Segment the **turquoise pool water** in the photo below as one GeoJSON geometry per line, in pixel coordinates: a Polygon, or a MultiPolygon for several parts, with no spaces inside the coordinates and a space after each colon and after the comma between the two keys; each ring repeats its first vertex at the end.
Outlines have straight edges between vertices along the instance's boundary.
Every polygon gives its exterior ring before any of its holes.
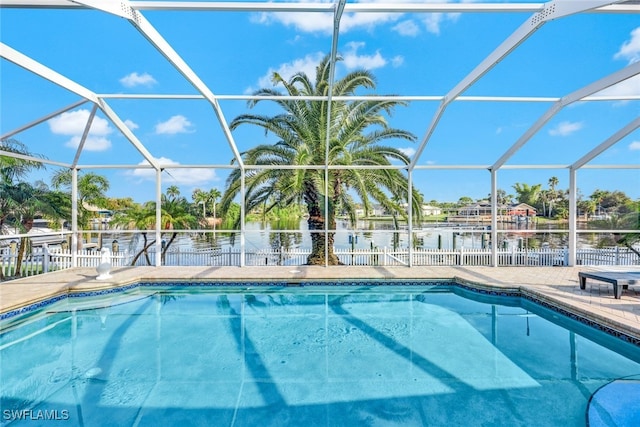
{"type": "Polygon", "coordinates": [[[640,348],[521,298],[482,295],[452,286],[372,286],[236,287],[133,287],[127,291],[96,297],[62,299],[25,316],[5,320],[0,341],[2,406],[2,425],[127,426],[521,426],[584,426],[588,400],[597,389],[613,380],[640,374],[640,348]]]}

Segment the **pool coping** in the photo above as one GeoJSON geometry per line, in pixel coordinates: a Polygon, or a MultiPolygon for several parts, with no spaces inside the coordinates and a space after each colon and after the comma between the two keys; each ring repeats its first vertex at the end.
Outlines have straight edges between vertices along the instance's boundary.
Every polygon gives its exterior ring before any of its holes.
{"type": "MultiPolygon", "coordinates": [[[[236,267],[228,270],[205,268],[136,267],[115,269],[108,280],[96,281],[95,269],[81,268],[0,283],[0,321],[11,318],[74,295],[103,295],[135,288],[148,283],[168,284],[175,283],[185,287],[187,283],[201,286],[207,283],[217,283],[221,285],[247,284],[264,285],[277,282],[279,286],[294,286],[305,283],[357,285],[366,286],[384,281],[411,284],[442,281],[478,293],[490,296],[506,296],[524,298],[640,347],[640,320],[632,313],[612,314],[594,304],[592,296],[579,294],[578,273],[586,268],[551,267],[546,269],[540,267],[508,269],[487,267],[483,268],[453,268],[449,267],[424,269],[388,268],[382,270],[316,267],[298,267],[249,269],[236,267]],[[520,283],[512,283],[514,274],[522,279],[520,283]]],[[[624,298],[636,308],[640,309],[640,299],[633,295],[624,298]]],[[[597,296],[607,304],[612,295],[597,296]]]]}

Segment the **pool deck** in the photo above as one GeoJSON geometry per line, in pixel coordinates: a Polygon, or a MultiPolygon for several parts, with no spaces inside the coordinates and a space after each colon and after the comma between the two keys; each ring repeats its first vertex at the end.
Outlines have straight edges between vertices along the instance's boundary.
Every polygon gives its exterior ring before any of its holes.
{"type": "Polygon", "coordinates": [[[640,340],[640,286],[631,286],[623,291],[620,299],[614,298],[613,287],[608,283],[590,280],[584,290],[580,290],[578,272],[614,271],[619,272],[637,272],[638,268],[628,267],[597,268],[593,267],[467,267],[463,266],[441,267],[328,267],[297,266],[293,267],[122,267],[113,269],[110,280],[96,280],[97,274],[95,268],[78,268],[29,277],[0,283],[0,310],[1,314],[65,293],[92,290],[101,290],[144,281],[264,281],[275,280],[289,282],[330,280],[431,279],[452,280],[485,290],[504,290],[520,292],[571,312],[640,340]]]}

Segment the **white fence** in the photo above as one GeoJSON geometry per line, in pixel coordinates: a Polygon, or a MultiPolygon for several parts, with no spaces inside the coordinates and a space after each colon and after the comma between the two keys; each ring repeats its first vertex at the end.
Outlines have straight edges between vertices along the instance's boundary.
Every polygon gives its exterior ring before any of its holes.
{"type": "MultiPolygon", "coordinates": [[[[45,246],[36,248],[22,260],[21,273],[17,273],[17,254],[14,248],[0,248],[0,269],[3,277],[26,276],[70,268],[72,264],[72,255],[69,249],[49,248],[45,246]]],[[[411,252],[412,266],[491,266],[491,252],[487,249],[461,249],[456,250],[416,249],[411,252]]],[[[230,247],[228,249],[192,250],[173,248],[165,253],[162,265],[182,266],[240,266],[242,254],[238,249],[230,247]]],[[[342,264],[364,266],[409,266],[409,253],[406,249],[394,251],[387,248],[378,249],[336,250],[334,252],[342,264]]],[[[498,251],[498,266],[558,266],[567,265],[568,255],[565,249],[514,249],[506,251],[498,251]]],[[[621,265],[636,266],[640,265],[640,257],[628,248],[615,247],[596,249],[578,249],[576,262],[580,265],[621,265]]],[[[299,249],[289,250],[281,249],[266,249],[245,253],[245,266],[297,266],[305,264],[311,250],[299,249]]],[[[81,250],[76,253],[76,266],[81,267],[97,267],[101,259],[100,250],[81,250]]],[[[114,267],[131,265],[134,257],[128,251],[112,253],[111,263],[114,267]]],[[[136,261],[135,266],[148,265],[146,257],[142,255],[136,261]]],[[[149,250],[148,257],[151,265],[155,265],[155,251],[149,250]]]]}
{"type": "MultiPolygon", "coordinates": [[[[72,264],[72,255],[70,250],[65,250],[58,248],[49,248],[45,245],[41,247],[34,247],[30,253],[26,254],[21,263],[20,268],[20,274],[17,273],[18,267],[18,255],[16,249],[10,247],[0,248],[0,269],[3,277],[7,277],[20,276],[25,277],[43,273],[71,268],[72,264]]],[[[76,263],[78,267],[96,267],[100,264],[101,256],[100,251],[88,249],[84,249],[77,252],[76,259],[76,263]]],[[[112,253],[111,261],[113,266],[123,266],[130,265],[131,261],[131,257],[127,251],[112,253]]]]}

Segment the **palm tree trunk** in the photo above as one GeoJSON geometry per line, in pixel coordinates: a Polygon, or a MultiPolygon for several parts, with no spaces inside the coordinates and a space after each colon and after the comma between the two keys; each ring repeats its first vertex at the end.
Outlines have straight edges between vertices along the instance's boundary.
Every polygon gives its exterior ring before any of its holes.
{"type": "Polygon", "coordinates": [[[25,237],[21,237],[20,241],[20,245],[18,251],[16,263],[15,270],[12,274],[17,277],[21,277],[22,275],[21,268],[24,257],[26,252],[27,246],[27,238],[25,237]]]}
{"type": "MultiPolygon", "coordinates": [[[[341,263],[334,252],[335,233],[332,232],[328,233],[327,239],[325,241],[325,234],[321,232],[317,232],[324,230],[325,220],[324,216],[320,213],[318,208],[311,210],[308,220],[308,227],[311,233],[312,250],[307,259],[307,265],[325,265],[325,244],[328,244],[327,252],[328,256],[328,265],[340,265],[341,263]]],[[[332,228],[335,228],[335,222],[332,228]]]]}
{"type": "Polygon", "coordinates": [[[149,247],[153,245],[156,241],[154,240],[149,243],[147,243],[147,238],[146,233],[142,233],[144,241],[143,247],[136,255],[133,259],[130,265],[134,267],[136,263],[142,254],[144,254],[147,262],[147,265],[151,265],[151,262],[147,251],[149,247]]]}
{"type": "Polygon", "coordinates": [[[174,232],[169,240],[164,247],[162,251],[162,262],[163,266],[165,262],[165,255],[170,246],[177,236],[178,233],[176,233],[174,232]]]}

